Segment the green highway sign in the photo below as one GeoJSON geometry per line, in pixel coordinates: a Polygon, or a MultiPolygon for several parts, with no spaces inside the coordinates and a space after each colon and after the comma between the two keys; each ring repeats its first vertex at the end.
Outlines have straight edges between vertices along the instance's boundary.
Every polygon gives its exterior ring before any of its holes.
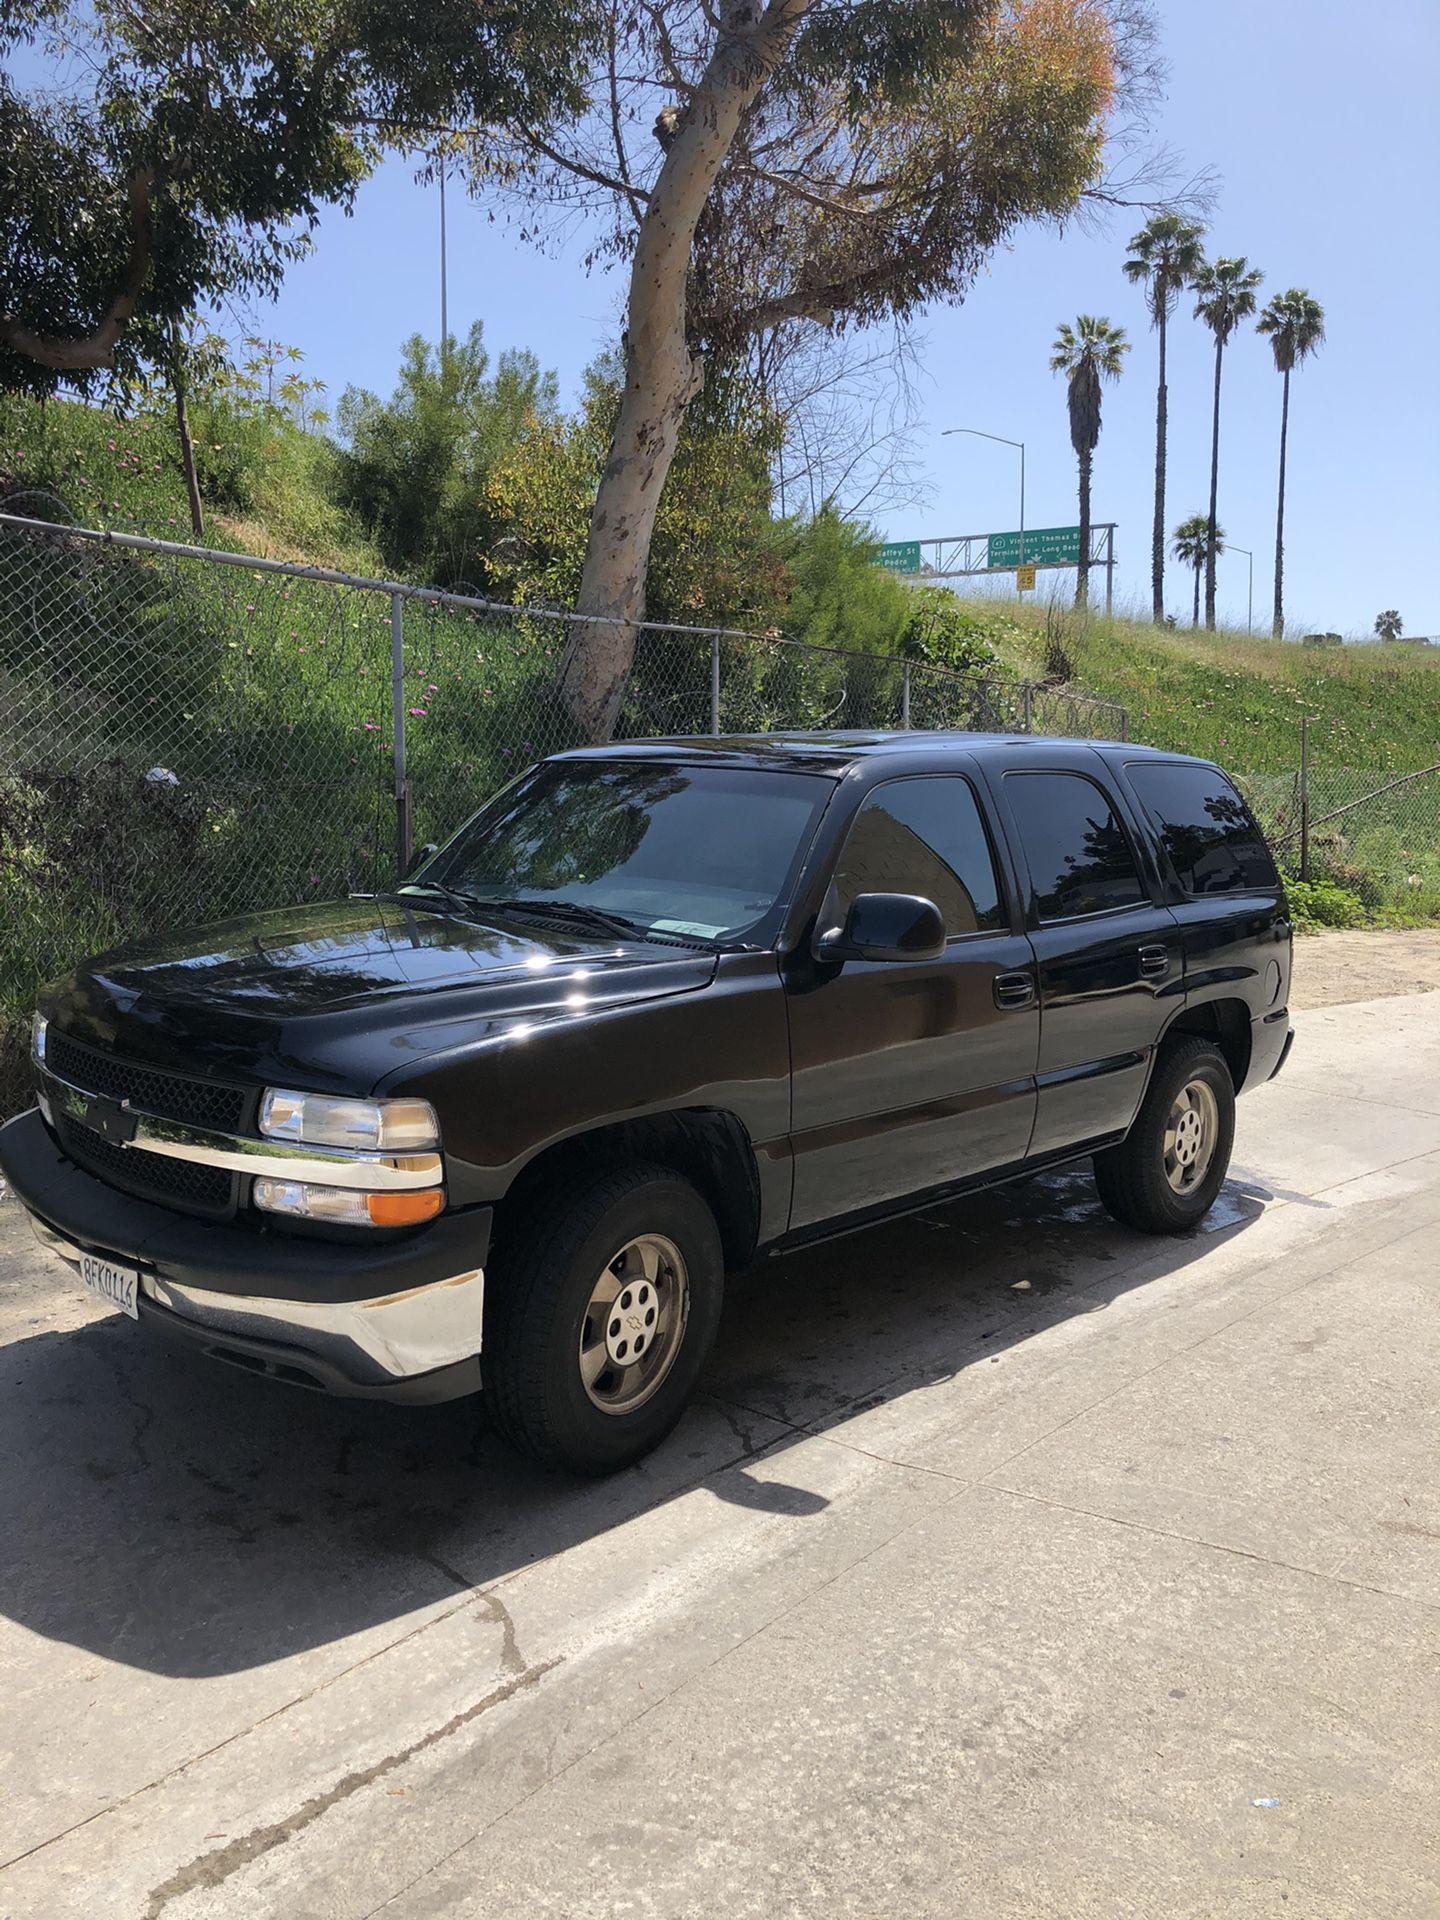
{"type": "Polygon", "coordinates": [[[920,570],[920,541],[887,542],[880,550],[878,562],[881,566],[898,574],[917,574],[920,570]]]}
{"type": "MultiPolygon", "coordinates": [[[[1077,565],[1079,560],[1079,527],[1026,528],[1023,537],[1023,560],[1026,565],[1077,565]]],[[[1021,564],[1021,536],[1018,531],[988,534],[988,567],[992,569],[1013,569],[1021,564]]]]}

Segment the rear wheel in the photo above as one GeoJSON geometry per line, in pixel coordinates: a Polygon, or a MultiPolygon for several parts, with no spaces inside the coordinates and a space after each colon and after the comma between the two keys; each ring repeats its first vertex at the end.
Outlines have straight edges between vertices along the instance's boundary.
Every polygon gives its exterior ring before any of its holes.
{"type": "Polygon", "coordinates": [[[497,1424],[511,1443],[547,1464],[586,1474],[603,1474],[630,1464],[652,1449],[677,1423],[716,1334],[723,1292],[723,1255],[714,1217],[694,1187],[668,1169],[644,1164],[596,1176],[587,1186],[551,1191],[531,1209],[508,1243],[502,1239],[487,1284],[487,1325],[483,1360],[486,1394],[497,1424]]]}
{"type": "Polygon", "coordinates": [[[1147,1233],[1179,1233],[1195,1227],[1213,1205],[1228,1170],[1234,1131],[1234,1089],[1226,1059],[1213,1044],[1197,1037],[1180,1037],[1164,1046],[1139,1113],[1123,1143],[1094,1156],[1095,1179],[1101,1200],[1114,1217],[1147,1233]]]}

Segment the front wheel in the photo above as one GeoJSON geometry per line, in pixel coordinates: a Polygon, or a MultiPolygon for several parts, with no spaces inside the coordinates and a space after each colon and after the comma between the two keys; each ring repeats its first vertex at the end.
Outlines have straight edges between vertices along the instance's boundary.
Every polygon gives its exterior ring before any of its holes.
{"type": "Polygon", "coordinates": [[[1094,1156],[1095,1178],[1101,1201],[1116,1219],[1150,1233],[1180,1233],[1195,1227],[1213,1205],[1228,1169],[1234,1134],[1234,1089],[1227,1062],[1217,1048],[1200,1038],[1184,1037],[1165,1043],[1137,1117],[1123,1142],[1094,1156]]]}
{"type": "Polygon", "coordinates": [[[497,1424],[510,1442],[546,1464],[595,1476],[635,1462],[660,1442],[680,1418],[718,1327],[723,1291],[723,1254],[714,1217],[692,1185],[666,1168],[644,1165],[612,1171],[576,1188],[551,1192],[502,1248],[487,1280],[487,1329],[482,1363],[486,1390],[497,1424]]]}

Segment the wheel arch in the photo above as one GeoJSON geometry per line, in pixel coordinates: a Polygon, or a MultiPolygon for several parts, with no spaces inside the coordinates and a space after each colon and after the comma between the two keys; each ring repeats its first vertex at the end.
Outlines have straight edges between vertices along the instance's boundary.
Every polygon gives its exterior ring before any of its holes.
{"type": "Polygon", "coordinates": [[[1219,998],[1184,1007],[1167,1026],[1161,1042],[1181,1033],[1211,1039],[1225,1057],[1237,1095],[1242,1090],[1249,1072],[1252,1048],[1251,1009],[1241,998],[1219,998]]]}
{"type": "Polygon", "coordinates": [[[497,1205],[497,1225],[503,1233],[506,1221],[547,1202],[549,1195],[567,1183],[630,1164],[650,1163],[669,1168],[694,1185],[716,1218],[728,1272],[749,1265],[759,1243],[760,1189],[758,1166],[749,1133],[737,1116],[727,1110],[698,1108],[664,1112],[611,1123],[570,1136],[542,1150],[525,1164],[497,1205]]]}

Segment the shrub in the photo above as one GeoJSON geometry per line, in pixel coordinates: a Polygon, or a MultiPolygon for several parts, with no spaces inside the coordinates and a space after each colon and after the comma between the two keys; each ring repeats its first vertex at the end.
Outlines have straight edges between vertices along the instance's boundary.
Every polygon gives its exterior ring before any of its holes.
{"type": "Polygon", "coordinates": [[[1368,924],[1366,910],[1362,902],[1353,892],[1328,880],[1306,882],[1296,879],[1287,879],[1286,888],[1294,925],[1301,931],[1311,931],[1320,928],[1354,929],[1368,924]]]}
{"type": "Polygon", "coordinates": [[[1000,669],[1000,659],[985,622],[964,611],[952,593],[938,586],[909,589],[909,609],[900,633],[899,650],[904,656],[963,673],[994,673],[1000,669]]]}
{"type": "Polygon", "coordinates": [[[867,529],[846,521],[830,508],[823,508],[801,531],[788,562],[793,588],[781,625],[785,637],[809,645],[889,654],[895,652],[910,611],[908,589],[876,562],[880,544],[867,529]]]}

